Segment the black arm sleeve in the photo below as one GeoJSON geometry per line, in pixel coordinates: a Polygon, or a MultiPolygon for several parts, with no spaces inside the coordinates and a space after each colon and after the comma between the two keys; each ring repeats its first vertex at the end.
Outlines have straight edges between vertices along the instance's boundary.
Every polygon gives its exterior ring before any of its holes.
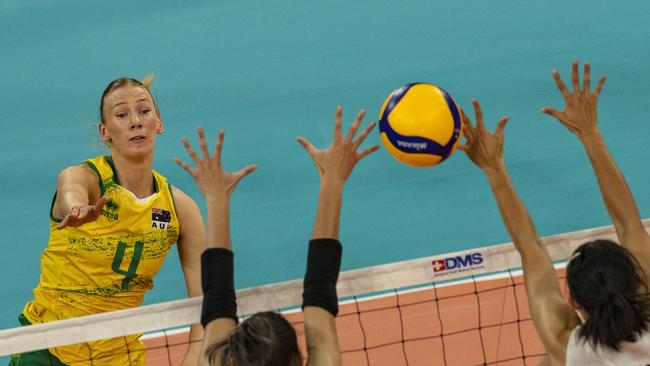
{"type": "Polygon", "coordinates": [[[310,306],[320,307],[326,310],[335,316],[338,314],[338,300],[336,290],[336,285],[340,269],[342,251],[342,247],[339,241],[335,239],[312,239],[309,244],[306,273],[304,278],[303,291],[303,307],[310,306]]]}
{"type": "Polygon", "coordinates": [[[201,269],[202,287],[204,295],[202,308],[201,323],[204,327],[213,320],[219,318],[230,318],[238,323],[236,297],[234,284],[233,251],[222,248],[209,248],[202,253],[201,260],[201,269]]]}

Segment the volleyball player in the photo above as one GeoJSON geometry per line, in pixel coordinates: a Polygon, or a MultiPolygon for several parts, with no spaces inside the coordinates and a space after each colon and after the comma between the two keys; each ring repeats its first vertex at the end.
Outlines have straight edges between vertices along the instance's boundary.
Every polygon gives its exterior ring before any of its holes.
{"type": "MultiPolygon", "coordinates": [[[[204,298],[201,321],[204,327],[204,364],[230,366],[274,366],[303,365],[294,329],[281,315],[271,312],[263,312],[255,314],[238,325],[233,277],[233,257],[229,226],[230,197],[237,183],[256,167],[249,166],[235,173],[225,172],[221,165],[221,153],[224,136],[220,131],[213,158],[209,156],[203,133],[199,128],[199,134],[202,157],[198,156],[186,141],[185,146],[196,166],[191,168],[183,162],[177,161],[195,180],[206,200],[208,209],[207,249],[202,256],[202,279],[204,298]]],[[[364,115],[364,110],[358,114],[347,136],[342,136],[342,108],[336,110],[334,137],[331,145],[327,149],[319,150],[303,137],[298,138],[313,160],[320,175],[320,189],[317,212],[309,246],[306,272],[304,282],[303,303],[305,331],[308,352],[307,365],[341,365],[341,359],[335,323],[338,307],[336,287],[340,266],[342,247],[338,240],[343,188],[357,162],[378,149],[378,145],[357,153],[357,150],[374,126],[374,121],[354,139],[364,115]]]]}
{"type": "MultiPolygon", "coordinates": [[[[60,173],[50,213],[50,232],[49,243],[42,256],[40,283],[34,291],[34,300],[27,303],[20,317],[22,325],[41,323],[140,306],[146,291],[153,287],[153,279],[173,244],[177,244],[189,296],[200,296],[200,255],[205,247],[205,231],[199,208],[191,198],[169,183],[167,179],[152,169],[156,136],[164,130],[159,110],[149,90],[151,79],[142,82],[129,78],[121,78],[111,82],[104,91],[100,101],[99,136],[110,148],[110,155],[97,157],[67,168],[60,173]]],[[[11,365],[145,365],[145,347],[136,334],[122,337],[90,342],[17,355],[12,358],[11,365]]],[[[196,365],[200,350],[200,341],[190,345],[183,365],[196,365]]],[[[202,339],[202,332],[199,325],[191,328],[191,340],[202,339]]]]}
{"type": "Polygon", "coordinates": [[[546,350],[546,363],[552,365],[644,365],[650,363],[649,312],[647,277],[644,271],[650,258],[650,243],[624,179],[607,153],[596,128],[596,101],[605,79],[601,79],[594,91],[590,90],[588,65],[586,69],[583,90],[578,86],[577,64],[574,64],[574,94],[569,94],[555,71],[556,79],[565,98],[566,109],[561,112],[548,108],[543,111],[555,116],[579,136],[585,138],[585,146],[592,160],[618,234],[624,247],[603,239],[585,243],[574,251],[567,268],[567,281],[570,292],[569,302],[564,299],[549,253],[539,237],[529,213],[513,187],[503,159],[504,129],[509,117],[501,119],[494,133],[490,134],[486,129],[478,101],[474,100],[476,126],[472,125],[467,116],[463,114],[463,129],[467,142],[461,148],[482,171],[488,179],[505,225],[521,257],[530,312],[537,331],[546,350]]]}
{"type": "Polygon", "coordinates": [[[566,354],[567,365],[646,365],[650,364],[650,304],[647,285],[650,268],[650,236],[645,229],[632,194],[623,176],[610,154],[598,127],[597,100],[606,78],[601,77],[594,91],[590,91],[590,64],[585,62],[582,87],[579,78],[579,62],[573,61],[571,80],[573,92],[569,92],[556,69],[552,73],[565,102],[565,109],[561,111],[547,107],[541,110],[554,117],[578,137],[591,161],[606,207],[611,218],[620,244],[603,240],[587,243],[575,251],[567,269],[567,278],[572,302],[583,322],[569,332],[566,354]]]}

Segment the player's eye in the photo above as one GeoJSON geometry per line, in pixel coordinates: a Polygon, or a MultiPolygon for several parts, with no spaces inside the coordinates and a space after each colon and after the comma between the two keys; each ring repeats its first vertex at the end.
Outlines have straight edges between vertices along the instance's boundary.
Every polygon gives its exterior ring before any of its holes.
{"type": "Polygon", "coordinates": [[[117,112],[115,116],[118,118],[124,118],[126,117],[126,113],[120,112],[118,114],[117,112]]]}

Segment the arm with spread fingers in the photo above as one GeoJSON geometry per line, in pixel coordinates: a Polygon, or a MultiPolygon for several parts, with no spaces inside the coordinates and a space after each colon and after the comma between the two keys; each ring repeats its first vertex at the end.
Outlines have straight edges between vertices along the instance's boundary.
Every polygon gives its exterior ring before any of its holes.
{"type": "Polygon", "coordinates": [[[542,112],[553,116],[579,138],[589,158],[594,171],[607,209],[617,233],[621,245],[629,249],[644,264],[646,269],[650,269],[650,237],[644,227],[637,207],[631,192],[624,177],[612,157],[599,130],[598,125],[597,101],[606,78],[602,75],[593,92],[590,87],[591,65],[585,62],[582,87],[580,87],[578,60],[572,63],[572,74],[571,79],[573,92],[568,91],[557,70],[553,70],[553,75],[559,90],[563,96],[565,104],[565,110],[561,111],[548,107],[543,108],[542,112]]]}
{"type": "Polygon", "coordinates": [[[176,158],[176,162],[192,176],[205,199],[207,207],[207,238],[206,243],[207,249],[201,254],[201,280],[204,297],[202,309],[201,320],[204,330],[200,363],[209,365],[205,352],[211,345],[228,337],[235,328],[237,324],[236,300],[234,282],[233,254],[230,233],[230,199],[233,191],[242,178],[256,169],[252,164],[237,172],[231,173],[224,170],[221,164],[221,155],[224,137],[224,133],[220,130],[213,158],[209,155],[203,129],[199,127],[198,132],[202,157],[200,159],[187,140],[183,140],[184,145],[196,166],[193,168],[176,158]]]}
{"type": "Polygon", "coordinates": [[[564,300],[552,261],[548,252],[538,235],[531,217],[512,184],[503,159],[504,128],[509,118],[503,117],[494,133],[490,134],[485,127],[480,106],[475,99],[474,106],[476,113],[477,127],[473,126],[467,117],[463,114],[463,129],[467,142],[461,149],[465,151],[467,155],[484,173],[488,180],[497,203],[504,224],[521,256],[526,290],[532,319],[548,354],[547,359],[554,365],[563,365],[570,331],[580,322],[569,304],[564,300]]]}
{"type": "Polygon", "coordinates": [[[339,106],[336,111],[334,137],[330,147],[318,151],[309,141],[302,137],[298,137],[298,142],[302,144],[313,160],[320,175],[320,189],[316,216],[308,251],[307,267],[304,281],[303,304],[305,324],[305,333],[308,351],[308,365],[313,366],[338,365],[342,363],[336,329],[335,317],[338,312],[338,301],[336,291],[336,285],[340,268],[342,247],[338,239],[344,185],[358,162],[366,156],[377,150],[379,146],[374,146],[357,153],[357,150],[374,126],[373,121],[354,139],[366,111],[359,112],[346,138],[342,137],[342,110],[339,106]]]}

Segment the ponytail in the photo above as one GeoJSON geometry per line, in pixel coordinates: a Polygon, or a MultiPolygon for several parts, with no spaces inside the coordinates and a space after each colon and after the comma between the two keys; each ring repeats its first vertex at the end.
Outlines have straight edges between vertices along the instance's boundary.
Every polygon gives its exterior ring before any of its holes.
{"type": "Polygon", "coordinates": [[[632,254],[624,248],[609,240],[599,240],[582,244],[575,252],[567,268],[567,278],[571,296],[590,316],[580,329],[579,336],[596,346],[603,346],[618,351],[621,341],[633,342],[647,329],[650,322],[650,303],[647,286],[644,281],[645,276],[632,254]]]}

